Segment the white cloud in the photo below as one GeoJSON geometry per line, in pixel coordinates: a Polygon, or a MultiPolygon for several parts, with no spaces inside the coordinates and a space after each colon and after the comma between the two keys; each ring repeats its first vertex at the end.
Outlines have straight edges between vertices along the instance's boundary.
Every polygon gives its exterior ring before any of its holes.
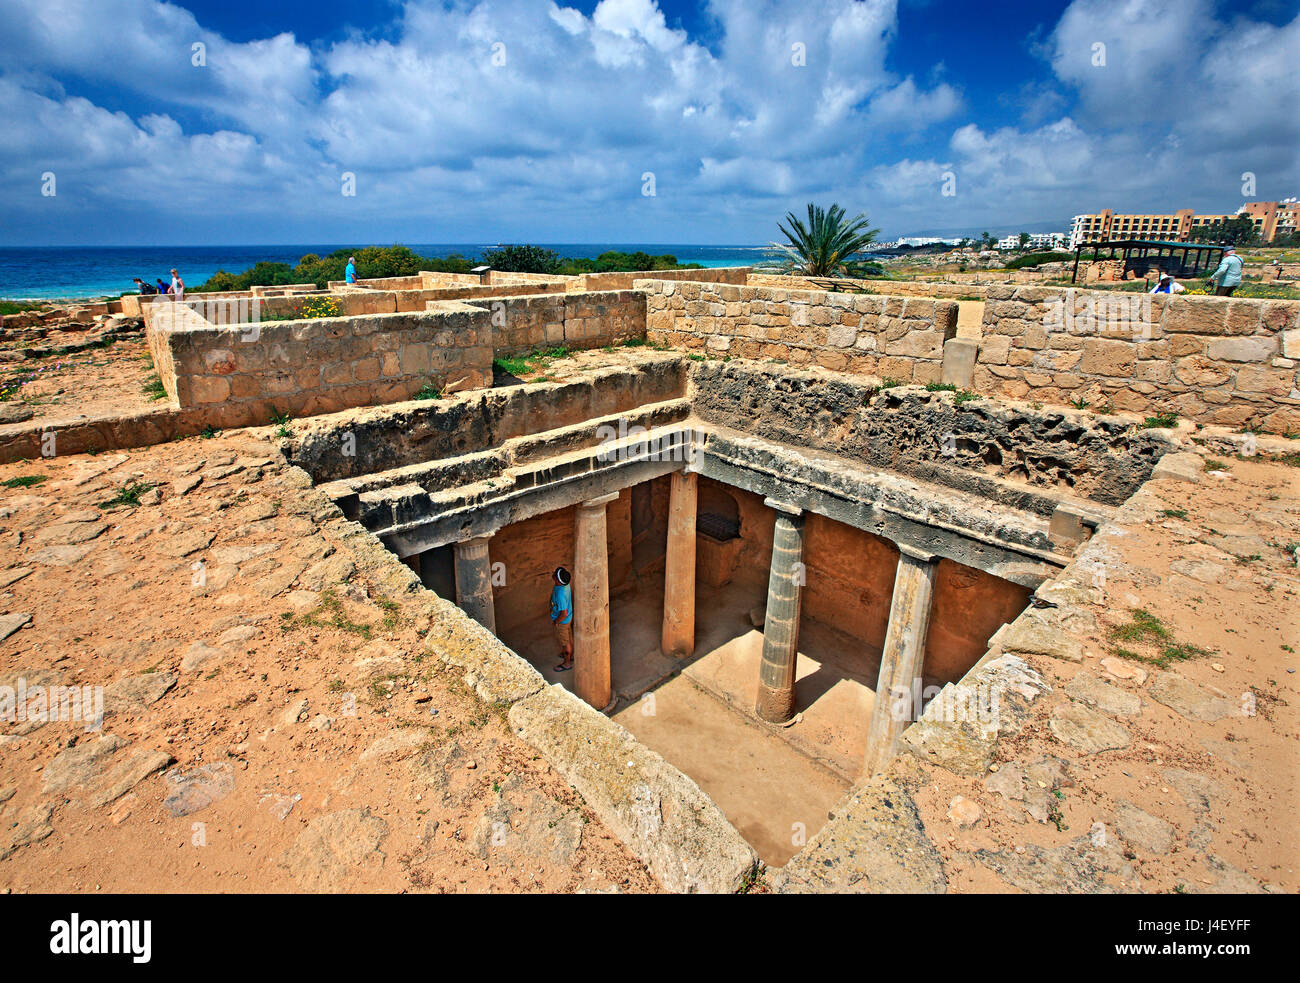
{"type": "MultiPolygon", "coordinates": [[[[8,126],[0,151],[1,200],[14,241],[46,234],[49,205],[32,197],[41,170],[60,173],[59,216],[84,215],[93,227],[157,228],[159,201],[185,214],[167,216],[181,240],[202,239],[233,221],[276,230],[256,238],[333,238],[344,234],[429,241],[475,237],[744,241],[771,237],[773,217],[815,196],[867,211],[889,231],[1013,224],[1106,206],[1235,205],[1241,171],[1256,171],[1264,197],[1296,194],[1298,129],[1292,63],[1300,44],[1300,19],[1282,27],[1242,20],[1218,24],[1207,0],[1075,0],[1040,46],[1055,79],[1028,91],[1009,79],[1006,103],[1023,107],[1020,126],[990,126],[963,117],[968,97],[940,63],[889,68],[899,31],[896,0],[705,0],[713,37],[709,45],[670,25],[655,0],[601,0],[589,17],[575,8],[526,0],[409,0],[385,29],[312,46],[290,35],[235,43],[205,28],[185,8],[156,0],[10,0],[0,41],[0,107],[8,126]],[[940,196],[941,175],[950,168],[959,177],[957,197],[940,196]],[[338,194],[343,170],[357,173],[357,198],[338,194]],[[655,173],[658,197],[641,197],[641,174],[655,173]],[[206,67],[190,63],[194,41],[206,44],[206,67]],[[1106,44],[1106,66],[1091,65],[1094,42],[1106,44]]],[[[80,227],[70,223],[54,240],[73,238],[80,227]]]]}

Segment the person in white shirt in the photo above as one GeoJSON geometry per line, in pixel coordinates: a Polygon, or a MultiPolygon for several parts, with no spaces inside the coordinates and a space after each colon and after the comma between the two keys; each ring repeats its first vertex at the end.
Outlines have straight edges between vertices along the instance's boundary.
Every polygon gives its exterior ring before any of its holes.
{"type": "Polygon", "coordinates": [[[171,292],[174,300],[179,302],[184,300],[184,295],[185,285],[179,274],[177,269],[174,268],[170,271],[172,275],[171,286],[171,292]]]}
{"type": "Polygon", "coordinates": [[[1155,287],[1151,289],[1150,294],[1165,293],[1174,294],[1185,292],[1185,288],[1175,280],[1168,274],[1162,273],[1155,287]]]}

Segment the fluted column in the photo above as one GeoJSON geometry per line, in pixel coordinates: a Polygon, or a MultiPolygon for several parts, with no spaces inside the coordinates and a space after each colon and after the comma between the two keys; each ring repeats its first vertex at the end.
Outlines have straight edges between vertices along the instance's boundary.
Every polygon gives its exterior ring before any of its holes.
{"type": "Polygon", "coordinates": [[[482,537],[454,544],[454,556],[457,604],[468,614],[494,634],[496,633],[493,593],[488,538],[482,537]]]}
{"type": "Polygon", "coordinates": [[[611,703],[608,588],[608,553],[606,519],[606,506],[619,498],[617,492],[578,504],[575,510],[575,544],[572,577],[575,693],[596,709],[606,709],[611,703]]]}
{"type": "Polygon", "coordinates": [[[671,474],[665,571],[664,611],[661,646],[663,653],[671,657],[687,658],[693,654],[695,631],[696,531],[698,493],[698,474],[678,470],[671,474]]]}
{"type": "Polygon", "coordinates": [[[803,581],[802,546],[804,518],[800,509],[767,499],[764,503],[778,511],[775,527],[764,628],[762,657],[755,712],[762,718],[772,722],[784,722],[793,715],[795,675],[803,581]]]}
{"type": "Polygon", "coordinates": [[[937,564],[933,555],[901,545],[886,637],[884,642],[862,778],[869,778],[886,765],[897,753],[899,736],[910,723],[914,681],[921,679],[937,564]]]}

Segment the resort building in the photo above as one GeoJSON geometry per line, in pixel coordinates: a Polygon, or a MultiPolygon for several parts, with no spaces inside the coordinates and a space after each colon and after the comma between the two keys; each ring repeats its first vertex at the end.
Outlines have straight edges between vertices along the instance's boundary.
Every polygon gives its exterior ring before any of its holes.
{"type": "Polygon", "coordinates": [[[1295,233],[1300,204],[1295,197],[1278,202],[1252,202],[1243,204],[1235,214],[1198,215],[1191,209],[1183,209],[1171,214],[1118,214],[1108,209],[1096,214],[1077,215],[1073,219],[1068,248],[1074,249],[1081,244],[1126,238],[1183,241],[1202,226],[1221,224],[1244,214],[1251,218],[1263,243],[1271,243],[1279,236],[1295,233]]]}

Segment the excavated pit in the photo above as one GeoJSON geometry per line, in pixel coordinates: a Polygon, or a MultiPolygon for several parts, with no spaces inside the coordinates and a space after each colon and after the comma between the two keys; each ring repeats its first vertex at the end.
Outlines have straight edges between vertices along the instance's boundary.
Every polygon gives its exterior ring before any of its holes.
{"type": "Polygon", "coordinates": [[[551,683],[572,690],[575,673],[562,672],[548,615],[551,570],[575,564],[575,512],[581,503],[616,494],[606,507],[610,687],[612,719],[695,781],[768,865],[782,865],[822,826],[829,811],[861,776],[901,550],[924,554],[937,563],[921,684],[925,699],[964,676],[984,656],[991,636],[1028,606],[1034,589],[1055,574],[1109,514],[1144,482],[1168,444],[1163,436],[1115,421],[906,387],[881,390],[866,380],[738,362],[691,362],[679,356],[647,353],[632,363],[597,369],[571,381],[500,388],[436,403],[354,411],[318,421],[297,435],[288,452],[344,510],[418,573],[425,587],[454,602],[457,596],[455,544],[488,539],[495,634],[551,683]],[[801,511],[804,565],[793,723],[776,727],[754,713],[777,507],[801,511]],[[695,552],[695,648],[686,659],[661,652],[671,475],[685,468],[698,475],[695,552]]]}

